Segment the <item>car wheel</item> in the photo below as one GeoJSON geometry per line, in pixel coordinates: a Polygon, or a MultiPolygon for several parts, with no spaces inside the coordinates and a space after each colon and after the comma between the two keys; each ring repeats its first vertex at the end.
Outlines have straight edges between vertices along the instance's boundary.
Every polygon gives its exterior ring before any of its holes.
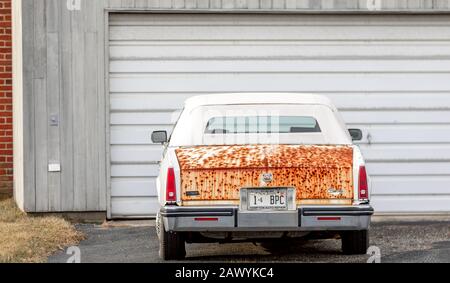
{"type": "Polygon", "coordinates": [[[346,254],[350,255],[355,254],[366,254],[369,244],[369,234],[368,230],[362,230],[360,231],[346,231],[342,233],[341,232],[342,247],[343,253],[346,254]]]}
{"type": "Polygon", "coordinates": [[[164,260],[179,260],[184,259],[186,254],[185,247],[185,240],[182,233],[179,233],[171,231],[167,231],[164,227],[163,218],[159,216],[159,242],[160,246],[159,253],[160,257],[164,260]]]}

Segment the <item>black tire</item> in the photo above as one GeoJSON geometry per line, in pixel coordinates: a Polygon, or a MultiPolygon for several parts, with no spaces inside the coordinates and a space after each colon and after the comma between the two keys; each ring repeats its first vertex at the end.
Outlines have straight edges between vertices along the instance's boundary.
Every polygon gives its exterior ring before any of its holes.
{"type": "Polygon", "coordinates": [[[178,233],[171,231],[166,231],[164,227],[163,221],[161,216],[159,222],[160,231],[159,242],[160,246],[159,253],[160,257],[164,260],[180,260],[184,259],[186,255],[185,244],[185,240],[182,233],[178,233]]]}
{"type": "Polygon", "coordinates": [[[368,230],[362,230],[360,231],[346,231],[341,234],[342,246],[342,250],[344,254],[351,255],[362,254],[366,254],[367,250],[369,246],[369,234],[368,230]]]}

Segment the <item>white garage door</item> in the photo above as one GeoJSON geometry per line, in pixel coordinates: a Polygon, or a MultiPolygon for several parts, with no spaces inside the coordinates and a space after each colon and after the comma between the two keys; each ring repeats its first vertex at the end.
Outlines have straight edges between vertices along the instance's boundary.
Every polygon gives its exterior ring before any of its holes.
{"type": "Polygon", "coordinates": [[[348,125],[364,129],[364,138],[361,147],[367,159],[373,190],[373,204],[378,212],[435,212],[450,211],[450,16],[357,16],[193,15],[118,14],[111,17],[110,36],[111,168],[112,217],[153,216],[157,208],[155,181],[162,150],[160,146],[150,144],[150,133],[157,129],[171,130],[175,110],[179,110],[186,98],[196,94],[231,92],[311,92],[328,95],[341,110],[348,125]]]}

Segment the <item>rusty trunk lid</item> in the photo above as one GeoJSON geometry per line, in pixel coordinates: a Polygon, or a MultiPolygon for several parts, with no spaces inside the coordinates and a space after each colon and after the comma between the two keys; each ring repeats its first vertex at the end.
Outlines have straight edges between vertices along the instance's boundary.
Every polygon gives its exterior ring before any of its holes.
{"type": "Polygon", "coordinates": [[[296,189],[297,203],[326,203],[332,200],[341,200],[350,202],[353,198],[353,148],[349,146],[282,145],[233,145],[229,146],[206,146],[184,147],[178,148],[176,152],[181,172],[181,196],[183,205],[207,203],[222,201],[233,203],[239,203],[239,192],[241,188],[258,187],[292,187],[296,189]]]}

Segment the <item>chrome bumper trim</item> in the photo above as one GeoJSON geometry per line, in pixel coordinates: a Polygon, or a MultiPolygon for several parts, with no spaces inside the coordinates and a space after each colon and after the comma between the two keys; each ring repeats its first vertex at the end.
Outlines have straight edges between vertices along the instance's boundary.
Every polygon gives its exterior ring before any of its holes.
{"type": "Polygon", "coordinates": [[[301,212],[303,216],[356,216],[373,215],[374,209],[369,205],[359,205],[361,206],[331,207],[300,207],[301,212]]]}
{"type": "Polygon", "coordinates": [[[164,221],[166,230],[191,232],[202,231],[225,231],[229,232],[240,231],[321,231],[344,230],[364,230],[369,228],[371,215],[374,213],[373,208],[369,205],[359,205],[355,206],[300,206],[297,210],[291,211],[241,211],[237,206],[207,207],[190,207],[168,206],[162,208],[160,214],[164,221]],[[197,219],[211,217],[214,219],[197,219]],[[331,219],[319,219],[327,217],[331,219]]]}

